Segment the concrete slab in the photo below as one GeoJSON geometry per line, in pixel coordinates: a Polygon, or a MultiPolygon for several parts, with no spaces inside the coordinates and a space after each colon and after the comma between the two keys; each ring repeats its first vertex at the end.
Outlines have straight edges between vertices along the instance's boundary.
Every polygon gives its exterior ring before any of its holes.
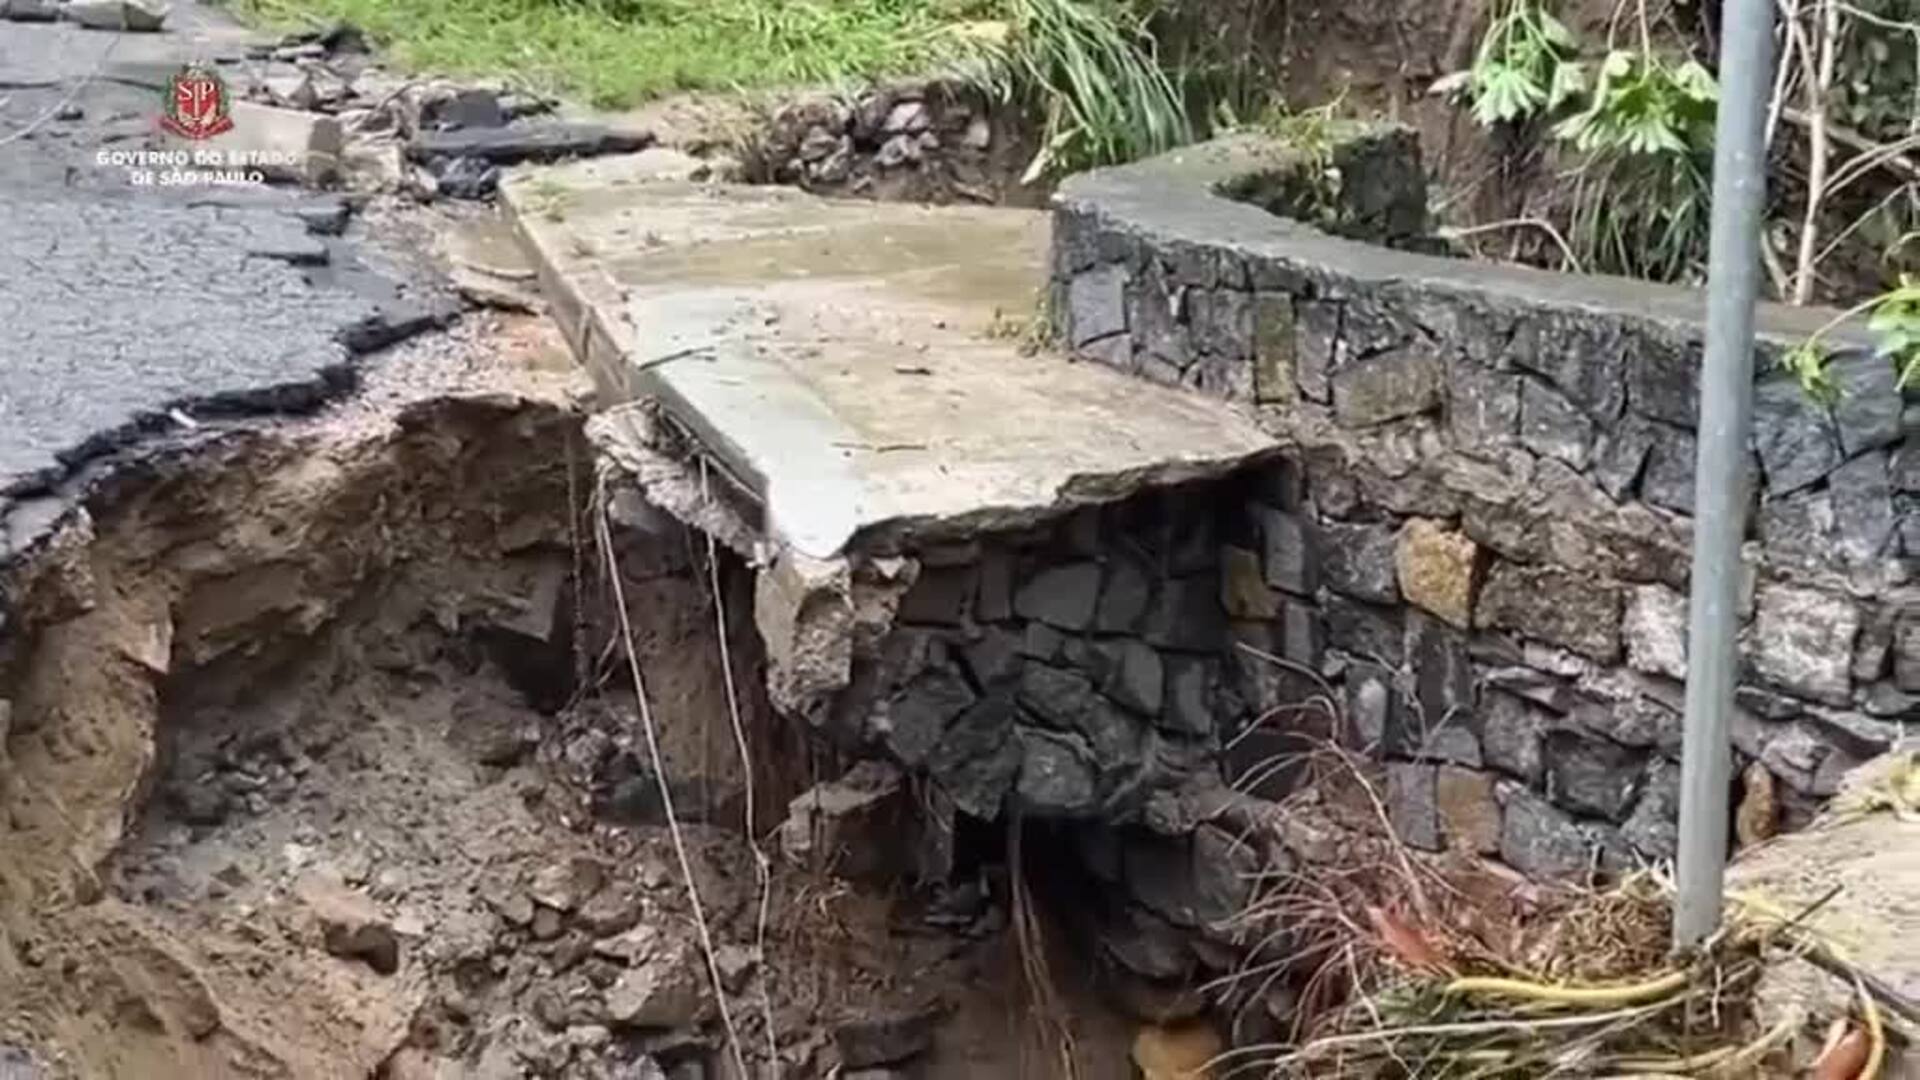
{"type": "Polygon", "coordinates": [[[615,402],[654,395],[766,503],[769,537],[818,558],[835,554],[857,533],[877,527],[922,524],[1013,525],[1069,506],[1116,499],[1145,486],[1217,474],[1273,449],[1272,439],[1224,403],[1020,347],[1009,332],[1035,317],[1048,235],[1044,215],[1027,211],[830,201],[789,190],[656,180],[657,162],[605,160],[515,174],[502,191],[540,265],[542,283],[574,348],[615,402]]]}

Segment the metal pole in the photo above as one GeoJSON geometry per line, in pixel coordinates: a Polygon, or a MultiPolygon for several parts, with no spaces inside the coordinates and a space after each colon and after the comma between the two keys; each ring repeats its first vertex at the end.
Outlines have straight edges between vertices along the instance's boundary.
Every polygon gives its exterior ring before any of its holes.
{"type": "Polygon", "coordinates": [[[1727,722],[1737,675],[1736,639],[1741,571],[1740,550],[1745,530],[1749,490],[1745,468],[1751,416],[1754,306],[1760,269],[1761,212],[1766,183],[1764,131],[1773,56],[1773,5],[1771,0],[1725,0],[1723,16],[1713,183],[1705,355],[1701,376],[1689,638],[1674,940],[1678,949],[1696,945],[1717,930],[1721,915],[1731,764],[1727,722]]]}

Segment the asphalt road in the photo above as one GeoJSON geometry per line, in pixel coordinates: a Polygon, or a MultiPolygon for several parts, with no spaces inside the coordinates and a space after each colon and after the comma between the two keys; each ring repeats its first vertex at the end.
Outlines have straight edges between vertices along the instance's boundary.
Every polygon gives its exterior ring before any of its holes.
{"type": "Polygon", "coordinates": [[[189,59],[222,62],[243,58],[248,35],[202,5],[176,2],[165,34],[119,34],[67,25],[0,22],[0,563],[32,540],[20,534],[23,502],[53,492],[83,464],[188,419],[310,408],[353,387],[356,357],[448,317],[452,303],[427,282],[407,279],[355,225],[342,236],[325,235],[341,222],[339,199],[296,190],[134,188],[122,168],[97,164],[99,150],[141,150],[154,139],[163,99],[157,84],[189,59]]]}

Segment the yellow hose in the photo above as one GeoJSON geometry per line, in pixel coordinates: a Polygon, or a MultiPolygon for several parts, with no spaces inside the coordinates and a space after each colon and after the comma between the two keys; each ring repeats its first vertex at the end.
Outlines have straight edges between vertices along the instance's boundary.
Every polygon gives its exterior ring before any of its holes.
{"type": "Polygon", "coordinates": [[[1685,987],[1691,975],[1683,969],[1647,982],[1622,986],[1590,987],[1549,985],[1524,980],[1488,977],[1468,977],[1454,980],[1445,987],[1448,994],[1478,994],[1503,996],[1568,1005],[1627,1005],[1658,998],[1685,987]]]}
{"type": "Polygon", "coordinates": [[[1856,988],[1861,1000],[1863,1013],[1869,1038],[1869,1051],[1867,1059],[1856,1080],[1878,1080],[1886,1051],[1886,1039],[1882,1020],[1878,1007],[1862,981],[1856,978],[1856,988]]]}

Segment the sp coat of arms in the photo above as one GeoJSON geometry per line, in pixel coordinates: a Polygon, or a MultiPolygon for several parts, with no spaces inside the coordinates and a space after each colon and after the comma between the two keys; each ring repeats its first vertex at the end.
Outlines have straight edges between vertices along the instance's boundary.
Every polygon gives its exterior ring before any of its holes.
{"type": "Polygon", "coordinates": [[[162,127],[173,134],[192,140],[207,139],[231,130],[234,125],[229,113],[230,103],[227,89],[219,74],[207,67],[191,63],[172,77],[167,88],[165,112],[160,121],[162,127]]]}

